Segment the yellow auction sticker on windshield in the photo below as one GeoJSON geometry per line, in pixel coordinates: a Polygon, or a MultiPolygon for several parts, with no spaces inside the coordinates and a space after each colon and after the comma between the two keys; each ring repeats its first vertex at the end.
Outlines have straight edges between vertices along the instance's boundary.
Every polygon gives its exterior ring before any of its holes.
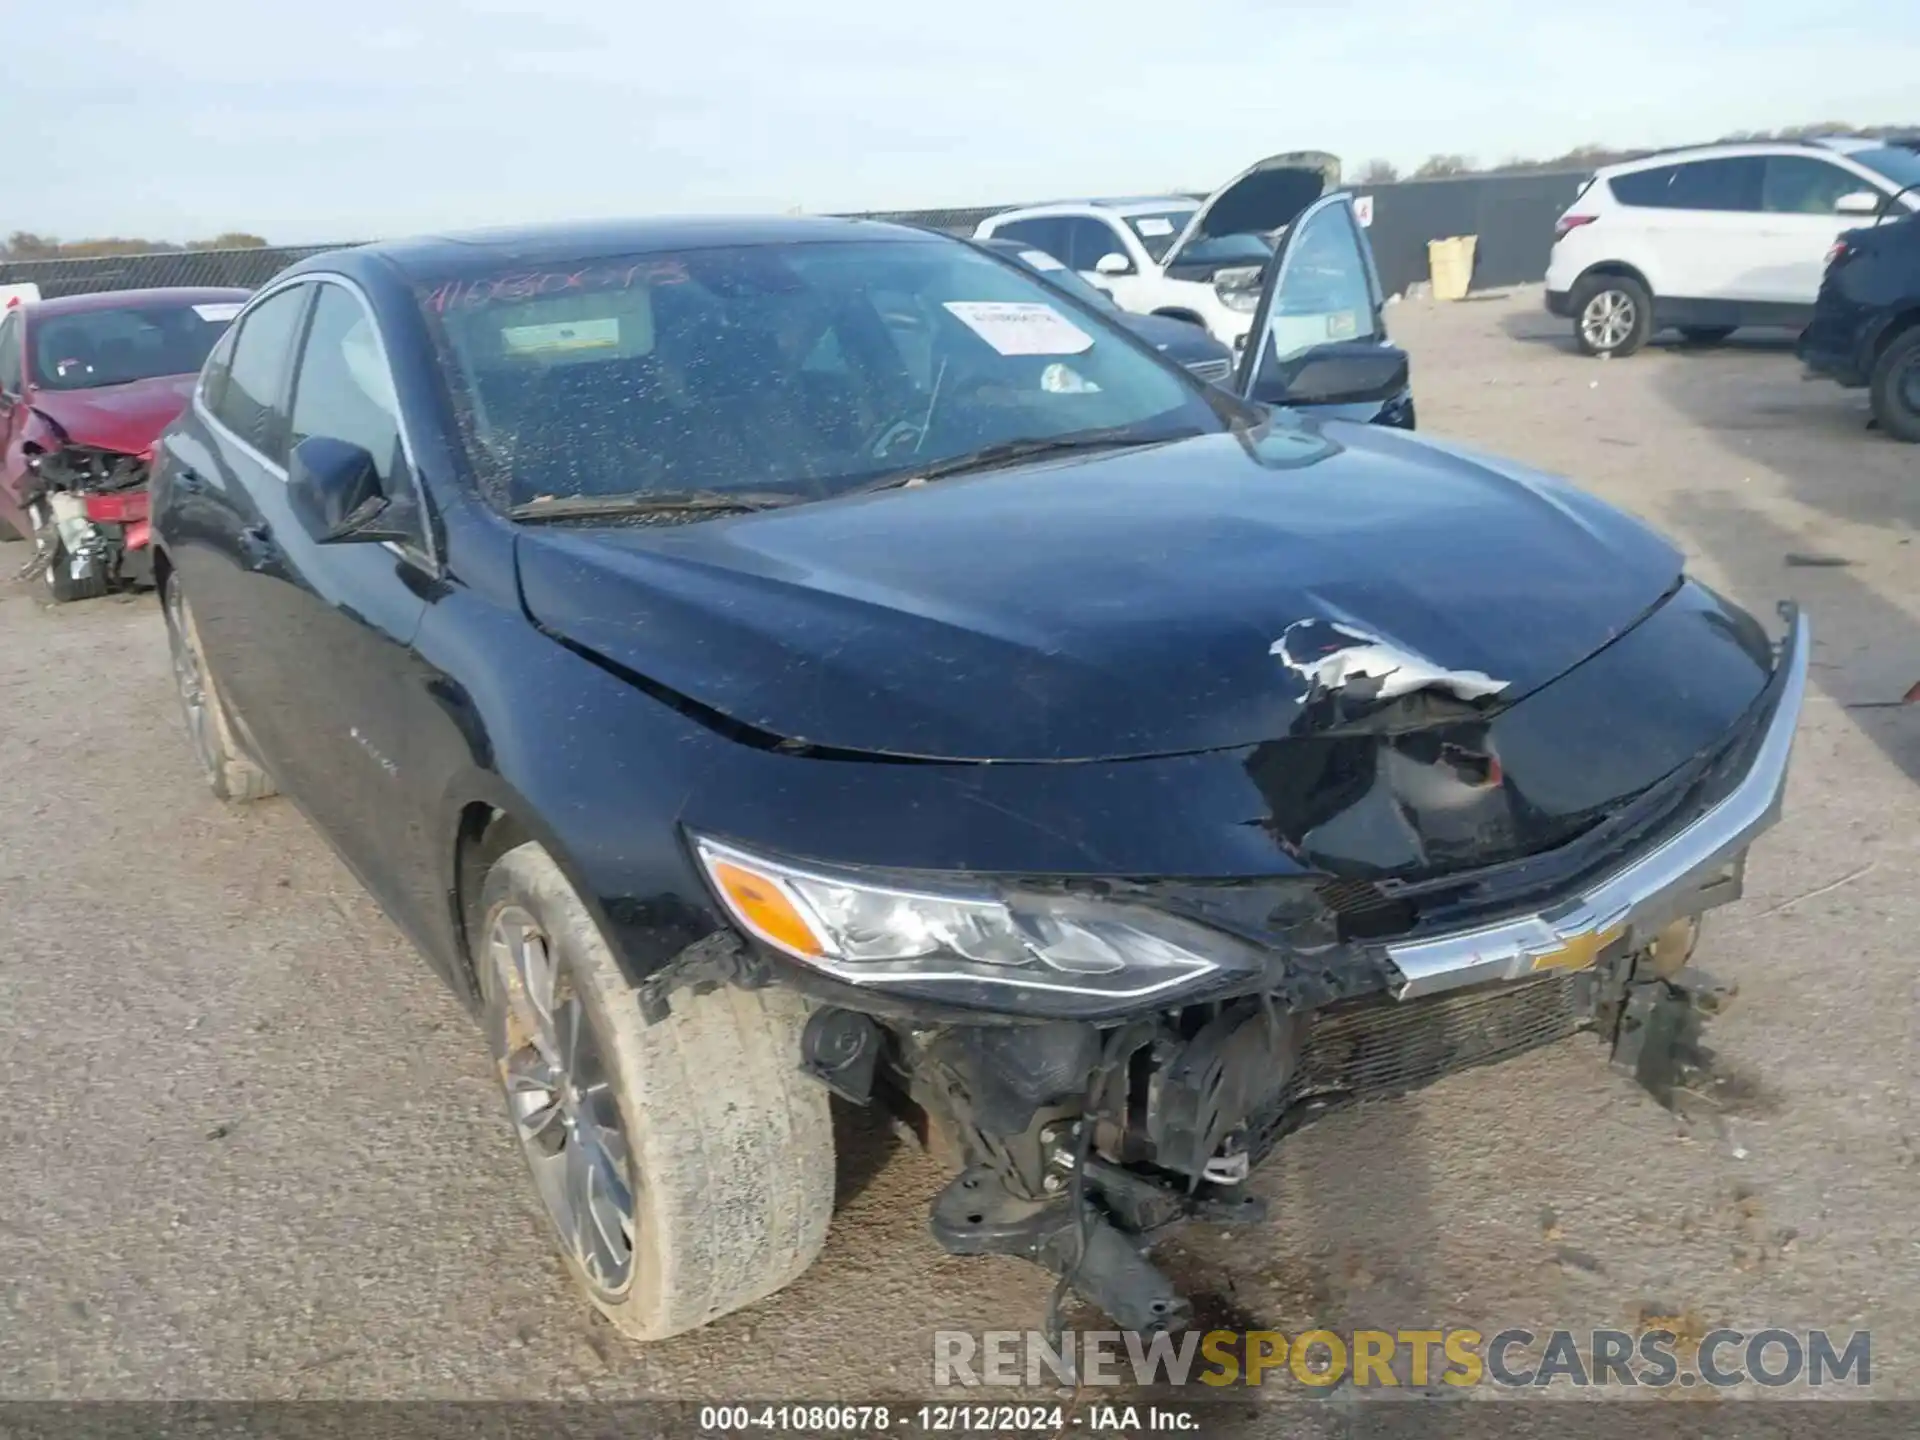
{"type": "Polygon", "coordinates": [[[1030,302],[945,302],[944,307],[1002,355],[1016,356],[1081,354],[1092,347],[1094,339],[1049,304],[1030,302]]]}
{"type": "Polygon", "coordinates": [[[510,353],[521,354],[567,352],[588,349],[615,348],[619,345],[620,327],[617,317],[545,324],[505,327],[500,331],[503,348],[510,353]]]}

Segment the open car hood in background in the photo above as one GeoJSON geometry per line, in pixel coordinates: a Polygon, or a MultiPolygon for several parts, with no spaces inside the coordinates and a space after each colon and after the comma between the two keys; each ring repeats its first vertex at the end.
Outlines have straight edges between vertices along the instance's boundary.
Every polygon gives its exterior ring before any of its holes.
{"type": "Polygon", "coordinates": [[[1184,249],[1200,240],[1235,234],[1269,235],[1284,228],[1305,208],[1339,183],[1342,165],[1338,157],[1320,150],[1276,153],[1257,162],[1208,196],[1187,226],[1162,258],[1162,267],[1176,265],[1184,249]]]}

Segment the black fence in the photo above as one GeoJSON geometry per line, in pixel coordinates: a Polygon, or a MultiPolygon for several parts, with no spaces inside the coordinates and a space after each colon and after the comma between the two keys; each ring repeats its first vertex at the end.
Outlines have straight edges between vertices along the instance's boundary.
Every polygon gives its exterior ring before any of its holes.
{"type": "MultiPolygon", "coordinates": [[[[1537,282],[1545,275],[1554,220],[1577,193],[1585,172],[1544,172],[1515,175],[1486,175],[1357,187],[1359,194],[1372,197],[1371,238],[1385,288],[1392,294],[1428,277],[1427,242],[1456,235],[1478,235],[1473,285],[1482,288],[1537,282]]],[[[0,262],[0,284],[32,282],[44,297],[155,286],[259,286],[289,265],[338,245],[230,250],[183,251],[107,257],[0,262]]],[[[895,220],[966,234],[982,219],[1008,206],[870,213],[866,218],[895,220]]]]}
{"type": "Polygon", "coordinates": [[[172,251],[118,256],[21,261],[0,259],[0,284],[36,283],[43,298],[104,291],[171,286],[192,286],[257,288],[285,268],[305,258],[338,246],[276,247],[223,250],[172,251]]]}
{"type": "Polygon", "coordinates": [[[1358,193],[1374,199],[1370,236],[1384,287],[1391,295],[1429,276],[1427,242],[1452,236],[1477,235],[1473,282],[1477,289],[1534,283],[1544,278],[1553,241],[1553,223],[1575,198],[1589,171],[1559,171],[1464,177],[1357,187],[1358,193]]]}

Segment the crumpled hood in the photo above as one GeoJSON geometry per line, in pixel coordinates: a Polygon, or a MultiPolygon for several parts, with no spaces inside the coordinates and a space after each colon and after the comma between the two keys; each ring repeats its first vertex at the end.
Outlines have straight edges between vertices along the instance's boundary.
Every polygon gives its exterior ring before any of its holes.
{"type": "Polygon", "coordinates": [[[1274,424],[1256,441],[1222,435],[689,525],[523,528],[517,544],[526,610],[548,632],[648,685],[778,739],[907,757],[1018,761],[1118,758],[1242,746],[1295,734],[1342,697],[1327,692],[1399,663],[1428,668],[1457,699],[1499,706],[1555,678],[1632,626],[1675,584],[1680,555],[1640,523],[1558,482],[1378,427],[1274,424]]]}
{"type": "Polygon", "coordinates": [[[197,377],[192,374],[151,378],[114,386],[80,390],[35,390],[32,406],[64,430],[71,442],[135,455],[147,450],[189,403],[197,377]]]}

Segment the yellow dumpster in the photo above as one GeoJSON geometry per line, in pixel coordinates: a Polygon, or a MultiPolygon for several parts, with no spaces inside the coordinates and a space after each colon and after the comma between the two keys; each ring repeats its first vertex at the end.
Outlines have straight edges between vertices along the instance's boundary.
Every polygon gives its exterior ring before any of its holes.
{"type": "Polygon", "coordinates": [[[1430,241],[1428,246],[1432,291],[1434,298],[1442,300],[1460,300],[1467,294],[1471,282],[1477,235],[1451,237],[1430,241]]]}

